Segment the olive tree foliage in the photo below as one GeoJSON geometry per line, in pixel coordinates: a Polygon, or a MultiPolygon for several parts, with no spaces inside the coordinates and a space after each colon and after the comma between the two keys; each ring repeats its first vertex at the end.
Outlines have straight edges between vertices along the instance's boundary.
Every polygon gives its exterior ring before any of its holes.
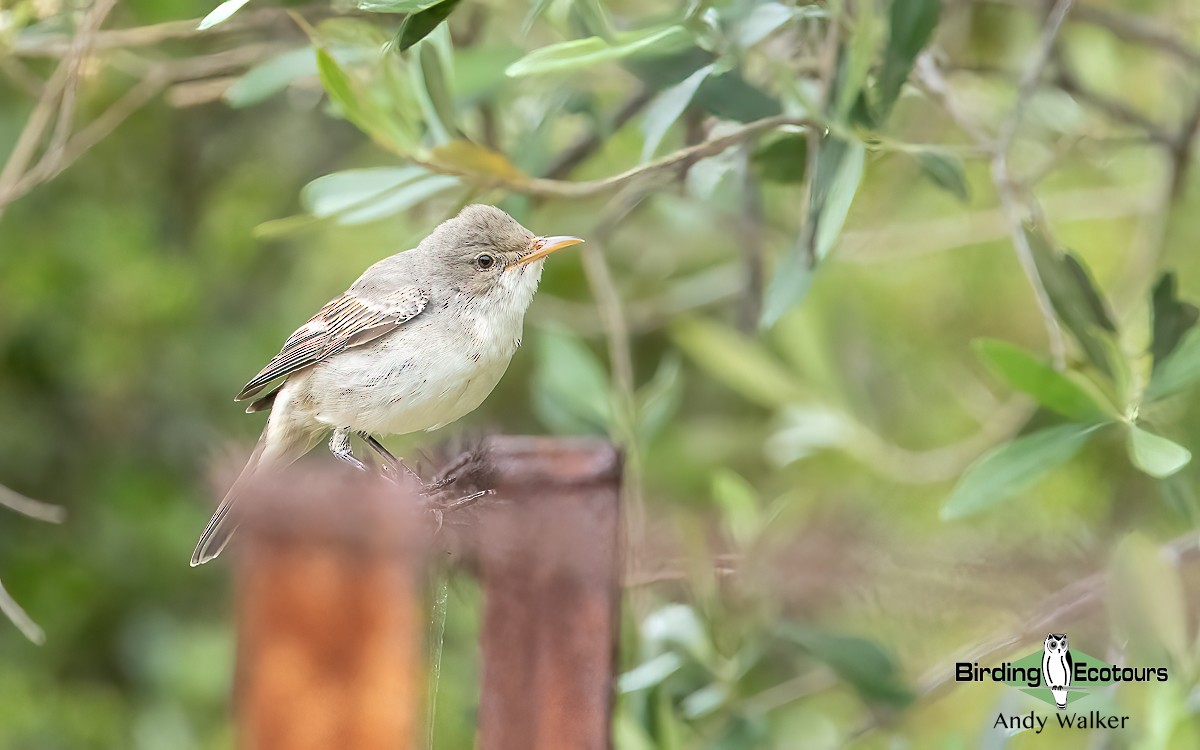
{"type": "MultiPolygon", "coordinates": [[[[1166,222],[1190,184],[1192,148],[1200,122],[1200,52],[1164,21],[1066,0],[878,0],[678,2],[375,0],[306,5],[226,0],[202,18],[129,29],[107,25],[114,3],[96,0],[43,19],[33,3],[18,4],[2,30],[18,79],[31,59],[54,61],[48,78],[28,81],[35,107],[0,176],[0,209],[56,176],[135,111],[161,94],[179,108],[220,102],[240,110],[285,98],[351,124],[378,149],[376,165],[320,175],[299,192],[300,213],[267,221],[256,229],[261,239],[287,238],[320,227],[352,227],[417,212],[439,219],[471,200],[499,203],[521,218],[552,209],[587,223],[570,231],[589,239],[581,264],[596,307],[538,338],[532,406],[553,431],[608,433],[630,452],[631,540],[642,555],[647,445],[687,408],[684,361],[768,418],[762,448],[778,470],[836,452],[897,484],[939,485],[938,523],[985,523],[1089,446],[1120,446],[1105,470],[1148,477],[1191,527],[1198,509],[1185,473],[1193,454],[1178,435],[1176,405],[1200,377],[1200,313],[1158,261],[1165,231],[1150,232],[1131,248],[1120,297],[1099,285],[1082,252],[1064,247],[1059,230],[1088,211],[1044,192],[1061,171],[1107,164],[1132,144],[1155,159],[1145,211],[1166,222]],[[1036,346],[973,334],[975,354],[1009,399],[994,403],[977,434],[925,452],[902,449],[843,392],[844,375],[815,345],[802,309],[837,267],[904,251],[920,253],[1001,241],[1023,275],[1026,305],[1039,325],[1036,346]],[[606,254],[621,226],[665,195],[723,217],[722,256],[712,267],[632,300],[606,254]],[[873,216],[872,230],[846,229],[873,175],[900,161],[966,218],[963,225],[887,232],[893,217],[873,216]],[[1181,83],[1171,111],[1146,114],[1133,91],[1129,101],[1099,87],[1080,61],[1099,37],[1149,55],[1181,83]],[[76,90],[97,60],[135,76],[126,93],[82,125],[74,110],[76,90]],[[669,342],[653,367],[636,361],[642,334],[669,342]],[[987,23],[1014,30],[1012,49],[987,50],[987,23]],[[605,338],[607,364],[578,335],[596,332],[605,338]],[[139,53],[181,41],[189,54],[163,57],[139,53]]],[[[786,746],[795,731],[831,747],[880,730],[889,718],[951,688],[945,668],[914,679],[919,667],[864,630],[811,623],[749,585],[731,607],[722,586],[727,576],[753,577],[759,551],[779,548],[778,529],[796,498],[775,484],[699,463],[735,570],[719,563],[687,577],[690,596],[636,603],[615,731],[621,748],[786,746]]],[[[1109,565],[1112,578],[1166,594],[1139,620],[1137,596],[1114,603],[1114,631],[1144,653],[1166,651],[1182,676],[1194,665],[1177,565],[1197,552],[1187,537],[1160,547],[1139,536],[1125,541],[1109,565]]],[[[974,658],[1001,658],[1052,623],[1106,597],[1104,587],[1086,578],[1067,608],[1050,608],[996,634],[974,658]]],[[[1194,720],[1185,694],[1172,694],[1159,747],[1194,720]]],[[[633,574],[656,584],[651,560],[633,574]]]]}

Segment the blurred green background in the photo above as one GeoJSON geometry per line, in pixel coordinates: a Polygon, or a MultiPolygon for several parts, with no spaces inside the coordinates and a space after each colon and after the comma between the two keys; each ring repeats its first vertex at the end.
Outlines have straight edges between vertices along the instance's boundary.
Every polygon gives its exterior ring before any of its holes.
{"type": "MultiPolygon", "coordinates": [[[[1190,163],[1200,114],[1200,11],[1192,0],[708,2],[577,0],[427,2],[375,0],[284,7],[257,0],[198,33],[211,1],[0,2],[0,152],[12,153],[32,120],[49,115],[29,159],[0,173],[0,486],[66,508],[66,523],[52,526],[0,509],[0,581],[46,633],[42,646],[0,621],[0,748],[230,748],[230,688],[234,654],[228,566],[187,567],[188,554],[211,509],[213,466],[245,455],[263,423],[230,400],[298,325],[378,258],[412,245],[468,201],[497,203],[539,234],[579,234],[590,244],[548,263],[522,348],[495,394],[471,417],[434,435],[388,440],[410,458],[451,435],[503,432],[608,434],[629,452],[627,504],[635,550],[628,579],[615,740],[617,748],[1054,747],[1200,747],[1195,539],[1200,351],[1193,300],[1200,299],[1200,181],[1190,163]],[[1078,648],[1117,664],[1170,667],[1168,683],[1120,685],[1080,706],[1132,716],[1127,732],[1003,733],[994,718],[1045,706],[1003,685],[946,685],[954,659],[1000,640],[985,665],[1041,649],[1043,616],[1082,590],[1082,604],[1050,623],[1078,648]],[[733,145],[667,166],[652,160],[728,134],[733,145]],[[530,182],[600,180],[641,166],[619,185],[530,182]]],[[[460,749],[473,744],[478,594],[466,576],[453,575],[434,745],[460,749]]]]}

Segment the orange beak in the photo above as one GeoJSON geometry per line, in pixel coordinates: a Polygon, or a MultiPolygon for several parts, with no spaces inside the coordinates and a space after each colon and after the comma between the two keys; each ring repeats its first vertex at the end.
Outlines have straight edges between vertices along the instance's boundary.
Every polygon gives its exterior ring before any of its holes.
{"type": "Polygon", "coordinates": [[[571,236],[537,237],[532,244],[530,253],[510,265],[512,267],[526,264],[544,258],[552,253],[567,247],[582,244],[584,240],[571,236]]]}

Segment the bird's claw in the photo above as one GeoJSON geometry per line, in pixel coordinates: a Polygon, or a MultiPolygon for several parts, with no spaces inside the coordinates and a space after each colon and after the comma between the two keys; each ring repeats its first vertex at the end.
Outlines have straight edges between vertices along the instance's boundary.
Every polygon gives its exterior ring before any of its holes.
{"type": "Polygon", "coordinates": [[[331,452],[336,458],[349,464],[359,470],[364,472],[368,471],[368,467],[353,455],[350,442],[350,434],[348,430],[340,429],[342,430],[335,430],[329,442],[329,448],[331,452]]]}

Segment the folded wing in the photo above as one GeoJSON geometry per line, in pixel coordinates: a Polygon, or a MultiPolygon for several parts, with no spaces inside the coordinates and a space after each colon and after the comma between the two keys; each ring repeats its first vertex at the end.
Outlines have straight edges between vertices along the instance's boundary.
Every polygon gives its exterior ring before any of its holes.
{"type": "Polygon", "coordinates": [[[429,300],[424,290],[414,287],[401,290],[383,302],[368,302],[351,290],[329,302],[311,319],[289,337],[282,349],[260,373],[250,380],[234,400],[240,401],[255,397],[274,381],[324,360],[347,349],[368,343],[394,330],[421,313],[429,300]]]}

